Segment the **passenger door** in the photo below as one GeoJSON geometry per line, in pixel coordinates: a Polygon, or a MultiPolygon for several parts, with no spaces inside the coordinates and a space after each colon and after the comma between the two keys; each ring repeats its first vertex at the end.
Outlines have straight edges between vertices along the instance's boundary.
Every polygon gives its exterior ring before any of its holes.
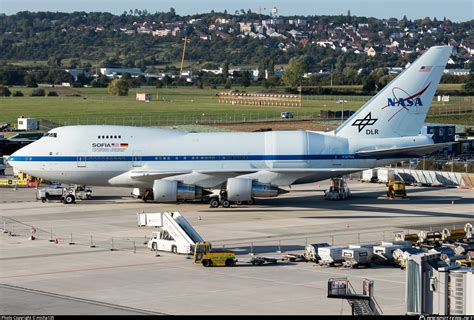
{"type": "Polygon", "coordinates": [[[78,152],[77,159],[77,167],[86,167],[86,157],[85,152],[78,152]]]}
{"type": "Polygon", "coordinates": [[[142,156],[141,151],[137,150],[134,150],[132,154],[132,166],[135,167],[140,167],[142,164],[142,156]]]}

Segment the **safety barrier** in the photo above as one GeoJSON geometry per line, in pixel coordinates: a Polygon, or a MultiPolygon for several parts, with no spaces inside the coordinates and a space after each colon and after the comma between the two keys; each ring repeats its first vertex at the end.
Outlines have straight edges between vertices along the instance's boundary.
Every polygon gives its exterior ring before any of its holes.
{"type": "Polygon", "coordinates": [[[302,103],[301,96],[297,95],[271,94],[259,94],[237,93],[230,93],[222,92],[218,94],[218,99],[220,104],[240,104],[245,105],[268,106],[278,106],[297,107],[301,107],[302,103]]]}
{"type": "Polygon", "coordinates": [[[145,250],[144,242],[148,241],[148,234],[141,237],[111,237],[107,236],[86,234],[78,232],[64,231],[57,232],[52,228],[46,229],[18,221],[8,217],[1,217],[1,222],[0,227],[3,233],[12,237],[20,237],[39,242],[47,242],[58,245],[81,246],[113,251],[131,251],[135,253],[139,250],[145,250]]]}
{"type": "Polygon", "coordinates": [[[412,184],[421,184],[435,186],[455,186],[468,187],[472,188],[474,185],[474,174],[456,172],[440,171],[424,170],[402,169],[394,168],[394,174],[398,176],[407,183],[412,184]]]}

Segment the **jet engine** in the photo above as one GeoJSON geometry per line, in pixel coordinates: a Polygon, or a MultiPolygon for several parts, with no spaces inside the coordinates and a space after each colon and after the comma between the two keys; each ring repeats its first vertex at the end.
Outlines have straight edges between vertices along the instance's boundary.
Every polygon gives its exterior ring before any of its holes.
{"type": "Polygon", "coordinates": [[[193,185],[184,184],[175,180],[155,180],[153,184],[153,197],[154,201],[159,202],[175,202],[178,200],[196,200],[202,198],[203,191],[201,187],[193,185]]]}
{"type": "Polygon", "coordinates": [[[250,201],[254,197],[275,197],[283,193],[287,193],[288,191],[279,188],[268,184],[259,183],[246,178],[229,178],[227,181],[227,185],[226,189],[227,193],[227,199],[231,201],[250,201]]]}

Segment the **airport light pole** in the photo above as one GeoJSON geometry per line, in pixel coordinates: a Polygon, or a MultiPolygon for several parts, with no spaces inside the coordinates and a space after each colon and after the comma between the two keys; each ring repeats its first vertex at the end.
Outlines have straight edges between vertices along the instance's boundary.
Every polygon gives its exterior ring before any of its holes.
{"type": "Polygon", "coordinates": [[[298,88],[299,94],[299,98],[300,106],[302,106],[302,87],[301,84],[298,88]]]}
{"type": "Polygon", "coordinates": [[[344,103],[347,103],[347,100],[337,100],[339,101],[335,101],[337,102],[335,103],[342,104],[342,110],[341,117],[341,121],[344,122],[344,103]]]}

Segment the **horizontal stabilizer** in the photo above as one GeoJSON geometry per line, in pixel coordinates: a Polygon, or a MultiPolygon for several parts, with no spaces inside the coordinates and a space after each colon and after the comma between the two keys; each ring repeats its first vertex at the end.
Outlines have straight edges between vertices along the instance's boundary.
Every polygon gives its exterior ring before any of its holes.
{"type": "Polygon", "coordinates": [[[376,157],[411,157],[417,157],[429,154],[449,146],[452,142],[442,143],[426,145],[417,146],[409,147],[393,148],[373,150],[366,150],[355,153],[359,156],[376,157]]]}

